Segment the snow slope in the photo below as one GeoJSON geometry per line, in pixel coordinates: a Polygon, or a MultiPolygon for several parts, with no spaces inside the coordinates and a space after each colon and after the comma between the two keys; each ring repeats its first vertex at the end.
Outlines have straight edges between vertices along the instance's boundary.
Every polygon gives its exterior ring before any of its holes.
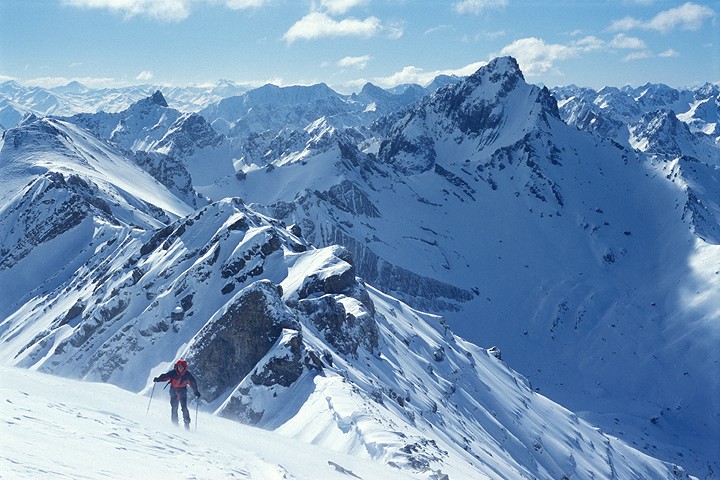
{"type": "Polygon", "coordinates": [[[110,385],[70,380],[26,370],[0,367],[2,408],[0,412],[0,478],[17,479],[56,478],[91,479],[128,479],[187,478],[212,480],[224,478],[268,480],[367,479],[419,479],[432,477],[404,472],[367,459],[341,453],[290,438],[284,435],[248,426],[211,415],[203,409],[197,419],[192,407],[193,427],[191,431],[179,430],[170,423],[167,393],[157,387],[151,402],[148,396],[140,396],[110,385]]]}

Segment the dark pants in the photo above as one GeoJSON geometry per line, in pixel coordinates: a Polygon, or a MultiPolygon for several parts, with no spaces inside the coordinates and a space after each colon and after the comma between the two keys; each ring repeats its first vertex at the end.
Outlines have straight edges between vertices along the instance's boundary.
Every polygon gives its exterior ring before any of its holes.
{"type": "Polygon", "coordinates": [[[185,425],[189,426],[191,421],[190,418],[190,414],[187,405],[187,389],[184,387],[179,389],[171,388],[170,391],[171,413],[171,418],[173,423],[178,423],[178,404],[181,408],[185,425]]]}

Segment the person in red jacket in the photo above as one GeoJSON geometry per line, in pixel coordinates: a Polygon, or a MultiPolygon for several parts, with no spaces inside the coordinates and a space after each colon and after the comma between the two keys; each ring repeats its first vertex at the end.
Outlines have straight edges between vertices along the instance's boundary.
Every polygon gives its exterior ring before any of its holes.
{"type": "Polygon", "coordinates": [[[170,386],[171,418],[174,424],[178,424],[178,405],[180,405],[182,410],[184,423],[187,430],[190,428],[190,414],[187,405],[187,385],[193,389],[195,396],[199,399],[201,395],[198,389],[196,380],[188,369],[187,360],[181,359],[176,362],[173,370],[154,378],[153,382],[170,382],[170,386]]]}

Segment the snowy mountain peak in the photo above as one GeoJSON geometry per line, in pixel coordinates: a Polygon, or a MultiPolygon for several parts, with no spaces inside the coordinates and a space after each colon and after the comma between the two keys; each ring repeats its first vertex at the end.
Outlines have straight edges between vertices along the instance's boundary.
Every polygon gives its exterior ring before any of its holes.
{"type": "Polygon", "coordinates": [[[339,95],[324,83],[320,83],[315,85],[305,86],[299,85],[282,87],[271,84],[250,91],[242,95],[245,99],[248,106],[263,104],[279,105],[296,104],[302,104],[330,97],[335,97],[339,95]]]}
{"type": "Polygon", "coordinates": [[[373,84],[374,83],[367,82],[362,88],[358,96],[365,96],[377,98],[383,98],[392,97],[393,94],[373,84]]]}
{"type": "Polygon", "coordinates": [[[72,81],[66,85],[58,87],[52,88],[51,91],[60,94],[64,94],[79,95],[88,93],[89,89],[81,83],[77,81],[72,81]]]}
{"type": "Polygon", "coordinates": [[[30,125],[34,123],[39,120],[39,117],[34,113],[29,112],[25,114],[24,114],[18,123],[18,126],[25,126],[30,125]]]}
{"type": "Polygon", "coordinates": [[[504,80],[511,80],[515,82],[519,80],[525,80],[524,76],[516,59],[510,56],[498,57],[492,60],[486,65],[480,68],[472,75],[467,79],[479,83],[483,81],[489,81],[495,83],[504,80]]]}
{"type": "Polygon", "coordinates": [[[168,108],[168,104],[160,90],[158,90],[150,97],[150,101],[155,104],[164,107],[168,108]]]}
{"type": "Polygon", "coordinates": [[[390,129],[388,139],[382,143],[379,153],[380,158],[396,166],[404,173],[429,171],[434,165],[441,147],[445,158],[459,158],[466,155],[464,144],[473,144],[476,152],[492,153],[500,148],[515,144],[531,131],[549,129],[549,122],[561,123],[556,101],[547,89],[527,84],[515,58],[503,57],[494,60],[463,81],[437,91],[395,115],[397,121],[390,129]]]}

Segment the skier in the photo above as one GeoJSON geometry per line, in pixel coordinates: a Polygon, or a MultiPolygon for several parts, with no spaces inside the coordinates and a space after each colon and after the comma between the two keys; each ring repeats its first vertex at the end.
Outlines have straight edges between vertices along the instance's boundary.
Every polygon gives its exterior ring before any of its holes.
{"type": "Polygon", "coordinates": [[[187,405],[187,388],[188,384],[193,390],[198,402],[201,395],[198,389],[196,380],[188,369],[187,360],[181,359],[175,363],[174,369],[153,379],[154,382],[165,382],[169,381],[171,386],[170,390],[171,414],[172,423],[178,424],[178,405],[181,406],[185,428],[190,430],[190,414],[187,405]]]}

